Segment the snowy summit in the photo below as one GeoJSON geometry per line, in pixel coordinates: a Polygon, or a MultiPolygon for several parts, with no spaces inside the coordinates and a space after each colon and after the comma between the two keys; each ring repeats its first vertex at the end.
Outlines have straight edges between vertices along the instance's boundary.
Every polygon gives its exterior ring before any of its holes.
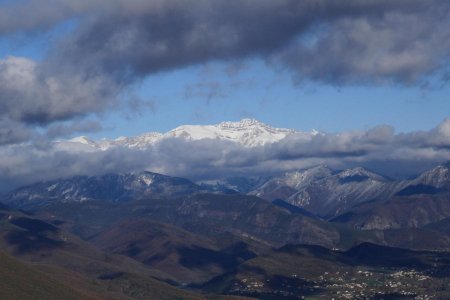
{"type": "Polygon", "coordinates": [[[183,125],[165,133],[150,132],[134,137],[120,137],[113,140],[103,139],[99,141],[94,141],[84,137],[79,137],[57,142],[61,148],[71,144],[82,144],[97,149],[105,150],[115,146],[121,146],[131,148],[143,149],[164,139],[173,138],[179,138],[194,141],[194,140],[211,139],[224,140],[234,142],[242,145],[246,147],[255,147],[277,142],[293,134],[299,134],[308,137],[316,135],[318,131],[304,132],[300,132],[290,129],[272,127],[257,120],[253,119],[243,119],[237,122],[224,122],[213,125],[183,125]]]}

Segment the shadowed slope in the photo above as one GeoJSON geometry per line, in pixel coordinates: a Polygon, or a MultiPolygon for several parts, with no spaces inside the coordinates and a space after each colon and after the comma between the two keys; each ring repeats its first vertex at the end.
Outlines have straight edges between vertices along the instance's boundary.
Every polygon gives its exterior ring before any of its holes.
{"type": "Polygon", "coordinates": [[[99,299],[92,296],[89,296],[69,286],[57,281],[53,278],[33,268],[0,251],[0,299],[18,300],[29,299],[65,299],[69,300],[84,299],[99,299]]]}

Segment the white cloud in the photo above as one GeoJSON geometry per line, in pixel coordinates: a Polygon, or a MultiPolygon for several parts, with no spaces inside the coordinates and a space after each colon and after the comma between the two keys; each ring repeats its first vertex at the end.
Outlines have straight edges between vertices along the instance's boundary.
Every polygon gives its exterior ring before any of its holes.
{"type": "Polygon", "coordinates": [[[180,138],[167,138],[142,150],[128,148],[121,146],[113,147],[105,151],[95,150],[89,146],[79,147],[58,147],[53,144],[49,144],[37,146],[29,144],[0,147],[0,181],[10,188],[35,181],[80,175],[87,175],[148,170],[197,180],[239,175],[263,175],[312,166],[323,163],[335,168],[344,168],[354,166],[367,166],[377,171],[394,176],[411,176],[433,165],[450,159],[449,134],[449,120],[445,120],[435,128],[426,132],[415,132],[395,135],[391,127],[381,126],[365,131],[353,131],[334,134],[321,134],[309,137],[292,135],[276,143],[250,148],[233,142],[207,139],[191,141],[180,138]]]}

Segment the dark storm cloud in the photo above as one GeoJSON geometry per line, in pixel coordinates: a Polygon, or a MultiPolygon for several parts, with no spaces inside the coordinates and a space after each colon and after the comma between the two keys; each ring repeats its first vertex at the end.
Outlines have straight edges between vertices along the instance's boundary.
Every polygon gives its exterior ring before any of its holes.
{"type": "Polygon", "coordinates": [[[99,111],[115,103],[115,96],[117,92],[117,84],[107,77],[99,74],[87,74],[76,68],[56,68],[48,69],[48,66],[37,63],[29,59],[10,56],[0,61],[0,119],[7,119],[28,124],[48,124],[55,121],[66,120],[92,112],[99,111]]]}
{"type": "MultiPolygon", "coordinates": [[[[127,1],[125,5],[118,5],[87,21],[59,47],[62,54],[68,60],[83,61],[117,75],[122,79],[202,63],[213,60],[229,60],[253,57],[272,58],[277,62],[292,68],[304,76],[319,80],[328,80],[327,74],[318,75],[309,69],[315,69],[315,64],[324,74],[326,61],[333,61],[328,70],[341,69],[340,74],[352,69],[356,73],[365,71],[365,64],[387,63],[391,54],[400,53],[408,56],[407,44],[418,38],[420,42],[429,42],[428,37],[419,36],[425,33],[434,36],[433,26],[442,20],[434,20],[441,9],[432,10],[426,9],[442,2],[441,6],[448,8],[444,1],[365,1],[343,0],[338,1],[296,0],[272,1],[267,0],[219,1],[196,0],[192,1],[169,0],[165,1],[127,1]],[[355,52],[362,52],[352,64],[361,64],[360,69],[347,65],[350,55],[355,52]],[[386,61],[364,61],[372,55],[383,56],[386,61]],[[318,46],[310,45],[309,39],[315,39],[318,46]],[[413,35],[408,39],[403,35],[407,31],[413,35]],[[389,49],[382,50],[385,45],[377,43],[388,43],[389,49]],[[358,34],[363,36],[365,40],[358,40],[358,34]],[[317,60],[325,60],[320,67],[317,60]],[[367,44],[372,36],[377,39],[367,44]],[[414,22],[418,23],[413,27],[408,27],[414,22]],[[390,33],[382,33],[388,28],[390,33]],[[311,51],[304,49],[309,45],[311,51]],[[346,53],[345,49],[353,51],[346,53]]],[[[383,65],[369,75],[388,75],[398,72],[404,74],[406,66],[394,66],[388,72],[383,65]]],[[[407,65],[414,63],[406,61],[407,65]]]]}
{"type": "Polygon", "coordinates": [[[55,137],[63,133],[69,133],[79,131],[79,119],[95,112],[100,112],[107,108],[111,108],[118,103],[116,96],[119,91],[116,83],[106,76],[97,74],[87,77],[83,71],[75,68],[69,68],[62,70],[57,68],[49,69],[45,66],[29,59],[10,56],[0,61],[0,123],[3,127],[0,131],[0,145],[18,143],[25,141],[41,134],[38,128],[50,126],[47,130],[50,138],[55,137]]]}
{"type": "Polygon", "coordinates": [[[300,79],[304,78],[334,84],[362,83],[377,84],[391,81],[406,84],[415,84],[426,76],[440,70],[441,79],[445,80],[445,75],[448,70],[448,60],[450,56],[450,33],[447,29],[450,25],[450,3],[443,1],[430,1],[428,7],[422,7],[423,11],[396,11],[388,10],[377,17],[369,18],[359,15],[339,19],[329,24],[325,24],[317,30],[317,35],[309,41],[300,41],[292,44],[276,54],[275,61],[289,67],[300,79]]]}
{"type": "Polygon", "coordinates": [[[24,142],[30,139],[31,135],[31,131],[20,123],[15,122],[10,120],[0,120],[0,146],[5,145],[19,143],[24,142]]]}
{"type": "MultiPolygon", "coordinates": [[[[99,8],[100,1],[76,0],[78,1],[56,0],[26,0],[24,1],[11,1],[7,4],[0,5],[0,34],[4,35],[19,32],[23,32],[48,30],[57,24],[66,20],[84,15],[99,8]]],[[[107,1],[103,1],[105,5],[107,1]]]]}

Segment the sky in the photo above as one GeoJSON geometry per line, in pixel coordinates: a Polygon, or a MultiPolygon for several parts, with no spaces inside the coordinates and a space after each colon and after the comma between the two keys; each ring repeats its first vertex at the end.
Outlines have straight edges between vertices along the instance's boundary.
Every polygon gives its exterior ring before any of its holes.
{"type": "Polygon", "coordinates": [[[450,115],[450,109],[445,109],[448,105],[449,88],[424,89],[423,87],[407,87],[394,85],[380,86],[340,86],[309,82],[296,83],[289,74],[283,74],[272,70],[260,61],[252,61],[238,74],[227,74],[227,65],[220,63],[214,63],[151,76],[136,89],[139,96],[152,101],[152,105],[145,112],[133,114],[121,112],[109,115],[104,119],[105,129],[90,135],[98,138],[136,135],[148,131],[166,132],[182,124],[214,124],[229,120],[236,121],[243,118],[254,118],[276,127],[291,128],[302,131],[309,131],[313,129],[326,132],[336,132],[355,129],[364,129],[383,124],[391,125],[399,132],[407,132],[430,129],[450,115]]]}
{"type": "MultiPolygon", "coordinates": [[[[450,2],[443,0],[340,0],[332,1],[310,0],[239,0],[235,1],[179,0],[34,0],[4,1],[0,2],[0,150],[4,155],[0,162],[1,180],[19,184],[19,178],[30,178],[32,171],[24,171],[33,163],[41,170],[56,168],[28,158],[35,151],[50,147],[52,141],[82,135],[96,139],[138,135],[150,131],[165,132],[184,124],[213,124],[245,118],[254,118],[273,126],[308,131],[315,129],[330,136],[344,136],[356,132],[368,132],[381,126],[388,126],[397,141],[404,136],[420,136],[424,140],[408,149],[416,153],[407,159],[420,159],[427,166],[450,157],[446,148],[450,132],[446,126],[450,113],[449,97],[450,93],[450,2]]],[[[72,162],[74,170],[69,175],[80,173],[78,157],[60,164],[72,162]]],[[[372,166],[382,158],[357,160],[372,166]]],[[[305,161],[312,157],[296,157],[305,161]]]]}

